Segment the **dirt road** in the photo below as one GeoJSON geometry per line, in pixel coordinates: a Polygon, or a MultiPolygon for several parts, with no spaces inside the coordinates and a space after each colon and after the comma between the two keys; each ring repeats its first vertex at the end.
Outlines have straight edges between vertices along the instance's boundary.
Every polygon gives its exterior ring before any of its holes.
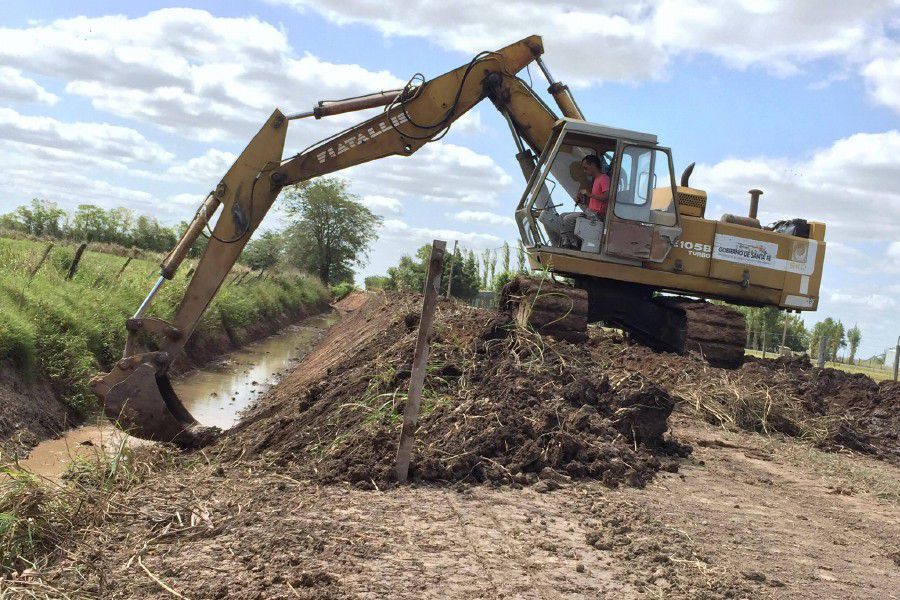
{"type": "Polygon", "coordinates": [[[895,487],[900,469],[857,456],[823,458],[792,441],[776,442],[759,435],[730,433],[681,418],[675,424],[676,435],[695,444],[695,453],[676,474],[662,473],[646,489],[611,490],[596,482],[560,480],[560,487],[424,486],[377,491],[293,480],[258,464],[217,465],[215,459],[162,477],[119,500],[130,511],[117,516],[117,524],[86,538],[63,571],[48,583],[77,597],[154,598],[165,595],[164,585],[190,598],[895,598],[900,570],[900,512],[895,487]]]}

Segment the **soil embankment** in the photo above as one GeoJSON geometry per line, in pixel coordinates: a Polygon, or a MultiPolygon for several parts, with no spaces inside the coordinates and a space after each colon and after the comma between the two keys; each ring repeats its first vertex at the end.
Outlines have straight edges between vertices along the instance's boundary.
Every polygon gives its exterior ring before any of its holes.
{"type": "MultiPolygon", "coordinates": [[[[575,345],[515,330],[507,315],[445,300],[438,306],[417,445],[411,471],[412,480],[479,483],[487,480],[521,485],[535,482],[544,474],[551,483],[561,477],[600,479],[611,486],[621,483],[642,487],[660,468],[677,469],[673,457],[690,451],[664,437],[674,402],[668,393],[637,374],[613,381],[575,345]]],[[[300,369],[253,409],[225,442],[228,454],[261,457],[284,467],[293,476],[332,482],[349,482],[365,488],[390,486],[394,459],[418,324],[419,297],[391,294],[376,296],[336,326],[309,362],[313,370],[300,369]]]]}

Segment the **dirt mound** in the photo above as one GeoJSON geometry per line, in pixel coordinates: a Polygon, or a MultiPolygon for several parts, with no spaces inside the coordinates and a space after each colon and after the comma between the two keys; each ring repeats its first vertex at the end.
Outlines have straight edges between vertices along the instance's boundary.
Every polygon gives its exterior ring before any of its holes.
{"type": "Polygon", "coordinates": [[[363,306],[367,300],[368,296],[366,292],[358,290],[354,290],[332,305],[332,307],[341,312],[351,312],[357,310],[363,306]]]}
{"type": "Polygon", "coordinates": [[[613,372],[642,374],[680,400],[685,409],[696,413],[709,422],[723,426],[766,433],[777,432],[806,439],[825,449],[846,448],[871,454],[894,461],[900,461],[900,410],[898,386],[892,382],[877,383],[867,376],[829,368],[823,369],[814,368],[807,357],[748,358],[740,370],[717,369],[695,357],[655,351],[630,342],[619,333],[594,329],[591,333],[591,353],[596,361],[605,361],[613,372]]]}
{"type": "Polygon", "coordinates": [[[840,424],[834,441],[853,449],[863,451],[898,461],[900,457],[900,384],[888,381],[877,383],[865,374],[847,372],[830,368],[819,369],[807,368],[796,369],[794,364],[787,363],[767,365],[761,359],[758,364],[766,370],[789,375],[795,392],[811,411],[838,419],[840,424]]]}
{"type": "MultiPolygon", "coordinates": [[[[663,438],[674,402],[666,391],[637,374],[610,380],[600,363],[591,360],[582,347],[516,329],[502,313],[477,309],[454,302],[439,303],[410,478],[420,481],[532,483],[542,478],[552,483],[566,477],[594,477],[609,485],[644,485],[659,468],[677,469],[669,454],[688,451],[663,438]]],[[[373,295],[362,308],[345,318],[306,362],[248,415],[225,443],[231,456],[259,455],[301,476],[332,482],[345,480],[367,488],[390,484],[418,322],[420,297],[391,294],[373,295]],[[322,375],[310,378],[306,365],[322,375]]]]}

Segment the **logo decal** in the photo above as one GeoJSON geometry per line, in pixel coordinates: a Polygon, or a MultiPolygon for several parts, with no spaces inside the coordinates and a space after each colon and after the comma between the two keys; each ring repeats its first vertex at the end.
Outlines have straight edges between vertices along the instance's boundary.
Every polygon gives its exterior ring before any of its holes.
{"type": "Polygon", "coordinates": [[[408,122],[408,119],[405,113],[401,112],[382,120],[369,127],[364,131],[360,131],[353,133],[320,151],[315,155],[320,165],[325,163],[328,158],[335,158],[339,155],[353,148],[379,136],[393,128],[408,122]]]}
{"type": "Polygon", "coordinates": [[[717,234],[715,238],[715,246],[713,254],[713,258],[737,263],[771,268],[782,269],[783,265],[776,257],[779,245],[773,243],[727,235],[717,234]]]}

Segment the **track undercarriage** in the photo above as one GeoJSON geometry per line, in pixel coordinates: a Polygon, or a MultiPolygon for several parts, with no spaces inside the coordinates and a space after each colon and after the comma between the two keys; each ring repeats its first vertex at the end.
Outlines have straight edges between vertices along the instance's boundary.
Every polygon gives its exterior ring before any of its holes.
{"type": "Polygon", "coordinates": [[[743,362],[746,327],[743,315],[727,307],[689,298],[655,295],[652,288],[610,280],[590,278],[578,279],[575,287],[548,280],[517,278],[504,288],[500,305],[512,313],[517,322],[528,325],[540,333],[575,342],[587,339],[587,323],[602,322],[624,329],[636,341],[657,350],[680,353],[697,352],[712,366],[737,369],[743,362]]]}

